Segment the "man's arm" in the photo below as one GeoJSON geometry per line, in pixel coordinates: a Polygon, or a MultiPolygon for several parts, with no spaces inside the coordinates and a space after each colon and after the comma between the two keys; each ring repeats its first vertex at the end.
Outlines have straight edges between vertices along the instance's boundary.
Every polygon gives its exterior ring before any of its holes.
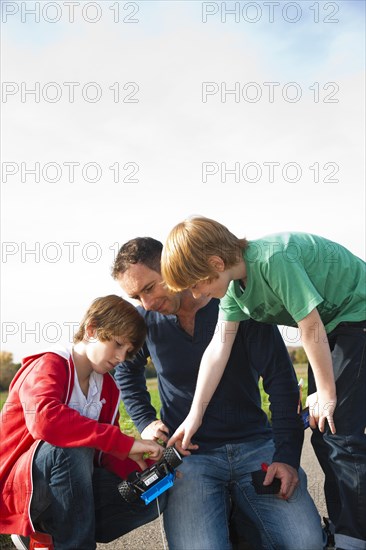
{"type": "Polygon", "coordinates": [[[276,326],[252,322],[250,332],[246,337],[246,341],[250,342],[251,347],[248,351],[253,366],[263,378],[263,389],[269,394],[273,436],[275,447],[275,451],[272,462],[268,468],[264,485],[269,485],[275,477],[281,480],[280,498],[287,499],[291,497],[299,482],[297,471],[299,467],[304,434],[303,424],[298,412],[299,391],[295,372],[280,334],[276,326]]]}
{"type": "Polygon", "coordinates": [[[263,379],[263,388],[269,396],[273,437],[275,445],[275,451],[272,462],[285,463],[298,470],[304,435],[304,430],[301,418],[298,413],[299,390],[295,372],[282,338],[276,326],[252,322],[250,330],[246,338],[250,343],[250,350],[251,364],[263,379]]]}
{"type": "Polygon", "coordinates": [[[239,323],[219,320],[216,326],[215,332],[210,343],[203,354],[200,366],[195,393],[190,411],[187,417],[175,432],[167,445],[172,445],[178,441],[183,449],[189,448],[191,444],[191,439],[201,424],[206,409],[220,381],[229,358],[238,329],[239,323]]]}
{"type": "Polygon", "coordinates": [[[149,355],[149,351],[146,344],[145,344],[132,361],[126,361],[120,364],[116,368],[115,378],[121,391],[121,395],[128,413],[141,435],[142,439],[160,439],[167,441],[169,433],[168,429],[161,421],[157,419],[157,413],[151,403],[150,395],[146,387],[145,369],[149,355]]]}

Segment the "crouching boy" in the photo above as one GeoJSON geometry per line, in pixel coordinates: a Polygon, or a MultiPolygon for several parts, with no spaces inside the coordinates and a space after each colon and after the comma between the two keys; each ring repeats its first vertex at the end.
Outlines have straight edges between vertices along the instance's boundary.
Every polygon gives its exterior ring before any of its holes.
{"type": "MultiPolygon", "coordinates": [[[[126,503],[118,493],[117,484],[132,471],[145,468],[144,452],[157,461],[162,455],[163,448],[153,441],[140,441],[123,434],[119,427],[119,391],[110,373],[117,364],[134,355],[143,344],[146,333],[144,321],[133,306],[118,296],[112,295],[96,299],[85,315],[75,336],[73,349],[54,350],[25,358],[10,387],[9,395],[0,415],[1,437],[0,464],[0,533],[19,533],[12,539],[18,548],[27,548],[31,537],[44,541],[45,545],[53,543],[56,550],[95,549],[97,542],[109,542],[157,517],[157,507],[155,501],[147,506],[142,501],[135,504],[126,503]]],[[[164,508],[166,495],[161,495],[160,508],[164,508]]]]}

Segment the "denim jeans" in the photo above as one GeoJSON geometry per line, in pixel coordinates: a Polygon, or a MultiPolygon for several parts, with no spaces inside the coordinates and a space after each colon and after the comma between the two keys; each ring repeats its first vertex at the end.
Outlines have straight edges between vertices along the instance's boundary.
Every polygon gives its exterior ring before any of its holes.
{"type": "Polygon", "coordinates": [[[287,550],[321,550],[325,543],[319,515],[307,490],[306,474],[299,469],[300,484],[289,501],[284,501],[273,495],[257,495],[252,484],[251,472],[260,469],[262,462],[271,463],[274,451],[274,441],[263,438],[244,443],[229,444],[213,450],[186,457],[179,469],[184,477],[176,480],[168,495],[168,503],[164,516],[164,524],[170,550],[227,550],[231,548],[228,525],[231,505],[245,517],[245,537],[256,549],[287,550]]]}
{"type": "MultiPolygon", "coordinates": [[[[340,549],[353,550],[366,550],[366,437],[365,433],[366,423],[366,322],[360,323],[342,323],[328,335],[331,350],[337,393],[337,405],[334,416],[336,434],[332,435],[328,429],[322,434],[317,430],[313,431],[312,440],[313,447],[325,475],[324,489],[329,517],[334,525],[336,547],[340,549]]],[[[309,393],[314,392],[316,388],[311,368],[309,371],[309,393]]]]}
{"type": "MultiPolygon", "coordinates": [[[[158,515],[156,500],[147,506],[143,501],[132,504],[124,501],[117,490],[117,486],[121,479],[112,473],[102,468],[93,468],[94,450],[89,448],[65,448],[55,447],[47,443],[42,443],[37,449],[33,465],[33,477],[34,489],[31,505],[31,516],[34,523],[41,523],[43,527],[53,538],[55,550],[95,550],[97,542],[109,542],[138,527],[155,519],[158,515]]],[[[161,512],[166,506],[166,493],[159,496],[159,504],[161,512]]]]}

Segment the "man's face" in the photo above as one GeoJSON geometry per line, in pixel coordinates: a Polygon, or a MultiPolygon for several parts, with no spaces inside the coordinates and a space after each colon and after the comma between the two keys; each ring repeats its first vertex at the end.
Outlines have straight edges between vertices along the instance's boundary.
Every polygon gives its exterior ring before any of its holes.
{"type": "Polygon", "coordinates": [[[122,289],[129,297],[138,301],[143,307],[146,310],[156,311],[165,315],[177,313],[180,307],[180,293],[171,293],[163,283],[161,275],[157,272],[140,263],[135,264],[131,264],[129,268],[122,274],[120,274],[117,280],[122,289]]]}

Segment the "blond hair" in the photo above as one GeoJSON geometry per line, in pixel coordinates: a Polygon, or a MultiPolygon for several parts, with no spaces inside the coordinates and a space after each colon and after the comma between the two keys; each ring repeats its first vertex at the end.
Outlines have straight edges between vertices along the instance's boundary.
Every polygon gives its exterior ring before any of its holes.
{"type": "Polygon", "coordinates": [[[161,270],[163,278],[170,289],[174,291],[182,291],[203,280],[212,280],[218,277],[217,272],[209,261],[210,257],[217,256],[223,260],[227,269],[238,263],[242,257],[242,252],[248,245],[246,239],[239,239],[220,223],[211,219],[203,217],[192,217],[176,225],[171,231],[163,248],[161,264],[161,270]]]}
{"type": "Polygon", "coordinates": [[[138,350],[142,347],[146,337],[146,326],[144,321],[133,305],[117,295],[109,295],[94,300],[82,319],[78,330],[74,336],[74,344],[82,341],[86,336],[86,330],[89,325],[96,330],[98,340],[103,341],[109,341],[115,338],[119,338],[125,343],[131,343],[134,349],[128,354],[129,358],[136,354],[138,350]]]}

